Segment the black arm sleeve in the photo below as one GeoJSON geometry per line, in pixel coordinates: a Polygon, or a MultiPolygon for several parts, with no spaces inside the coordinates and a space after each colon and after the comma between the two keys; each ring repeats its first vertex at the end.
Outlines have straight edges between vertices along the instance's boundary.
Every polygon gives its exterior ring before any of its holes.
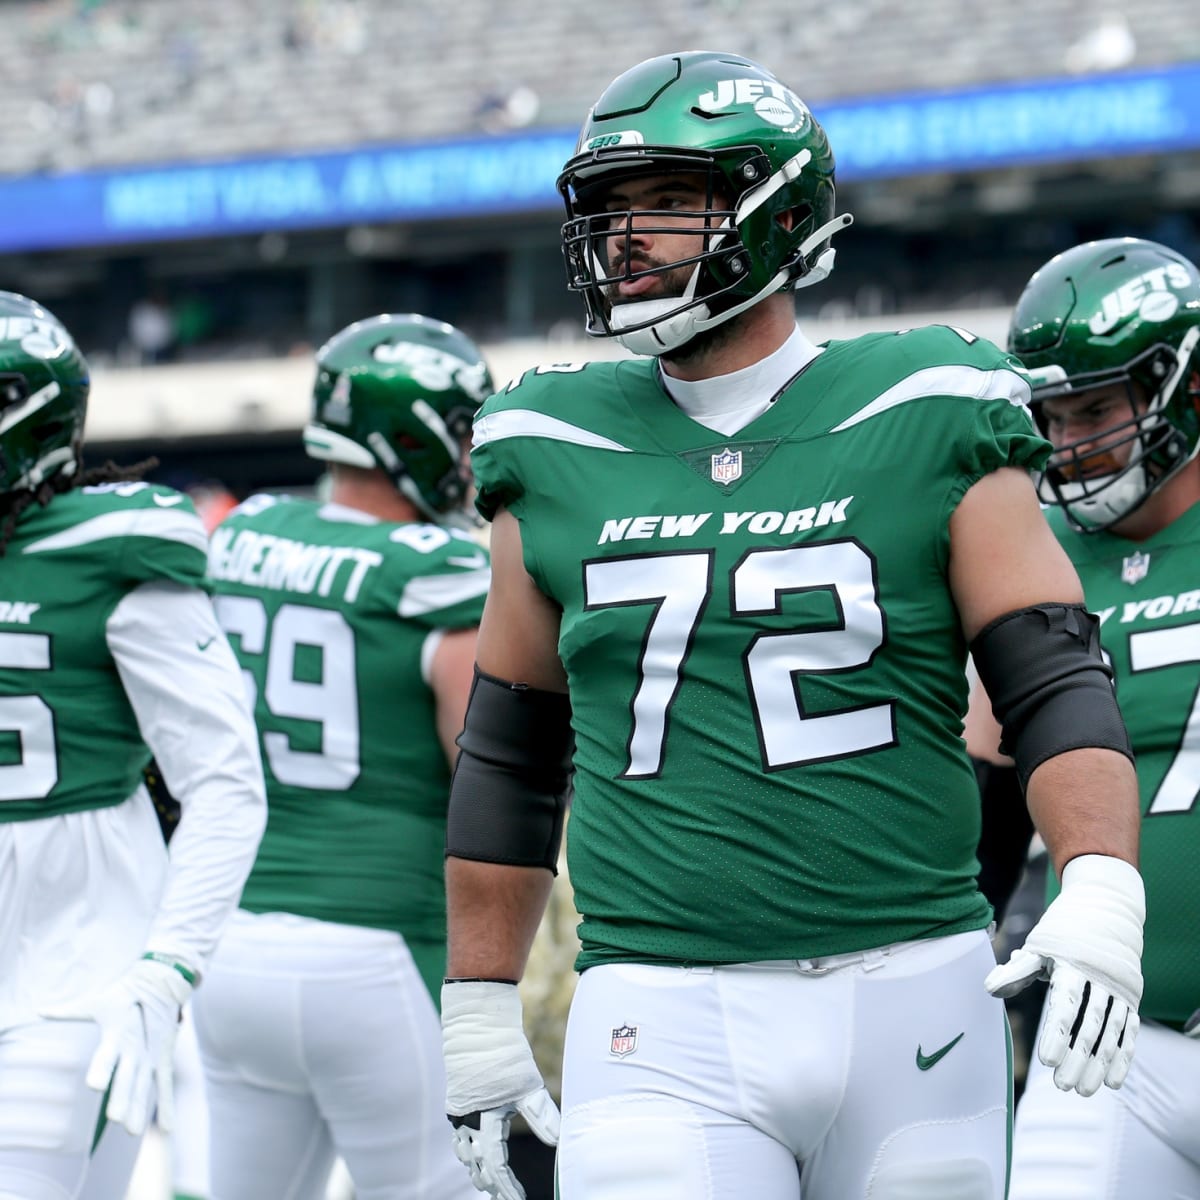
{"type": "Polygon", "coordinates": [[[457,740],[461,751],[452,780],[447,819],[446,856],[511,865],[545,867],[555,873],[571,774],[573,747],[570,702],[566,695],[497,679],[476,670],[462,733],[457,740]]]}
{"type": "Polygon", "coordinates": [[[1032,771],[1045,760],[1072,749],[1091,747],[1112,749],[1133,759],[1131,744],[1114,695],[1111,669],[1100,653],[1099,620],[1079,604],[1046,603],[1004,614],[985,627],[971,643],[971,653],[1002,730],[1001,750],[1014,758],[1021,788],[1026,789],[1032,771]]]}
{"type": "Polygon", "coordinates": [[[982,817],[980,842],[977,852],[980,868],[978,879],[979,888],[993,908],[997,925],[1002,922],[1008,903],[1021,879],[1034,829],[1018,780],[1016,769],[1010,765],[1000,765],[972,757],[980,792],[982,817]]]}

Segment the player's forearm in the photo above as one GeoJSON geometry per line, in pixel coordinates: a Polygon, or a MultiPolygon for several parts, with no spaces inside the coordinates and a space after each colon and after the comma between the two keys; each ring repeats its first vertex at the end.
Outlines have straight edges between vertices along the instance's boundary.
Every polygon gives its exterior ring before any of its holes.
{"type": "Polygon", "coordinates": [[[446,861],[448,924],[447,977],[520,980],[550,892],[554,877],[548,869],[537,867],[519,867],[448,857],[446,861]]]}
{"type": "Polygon", "coordinates": [[[1140,815],[1136,775],[1130,759],[1115,751],[1099,748],[1074,749],[1046,760],[1031,773],[1025,797],[1031,814],[1047,846],[1056,872],[1060,878],[1064,865],[1083,854],[1100,854],[1118,858],[1137,866],[1138,860],[1140,815]]]}

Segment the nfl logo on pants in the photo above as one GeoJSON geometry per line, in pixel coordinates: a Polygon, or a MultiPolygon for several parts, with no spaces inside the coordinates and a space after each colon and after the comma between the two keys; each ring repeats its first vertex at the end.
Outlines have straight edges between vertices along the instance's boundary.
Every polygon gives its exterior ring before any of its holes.
{"type": "Polygon", "coordinates": [[[622,1058],[634,1052],[637,1046],[638,1030],[637,1026],[622,1026],[613,1029],[611,1038],[610,1051],[613,1055],[622,1058]]]}

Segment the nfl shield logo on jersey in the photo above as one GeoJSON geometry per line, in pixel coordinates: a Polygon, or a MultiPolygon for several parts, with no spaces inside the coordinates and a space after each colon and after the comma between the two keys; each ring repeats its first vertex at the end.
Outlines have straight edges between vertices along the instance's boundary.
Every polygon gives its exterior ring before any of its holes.
{"type": "Polygon", "coordinates": [[[1136,552],[1132,555],[1124,558],[1121,573],[1122,580],[1131,585],[1135,584],[1144,578],[1148,572],[1150,557],[1148,553],[1136,552]]]}
{"type": "Polygon", "coordinates": [[[742,451],[731,451],[727,446],[722,452],[711,456],[711,475],[714,482],[725,484],[731,483],[740,478],[742,471],[742,451]]]}
{"type": "Polygon", "coordinates": [[[610,1051],[613,1055],[622,1058],[634,1052],[637,1048],[638,1032],[638,1026],[622,1026],[613,1029],[611,1038],[610,1051]]]}

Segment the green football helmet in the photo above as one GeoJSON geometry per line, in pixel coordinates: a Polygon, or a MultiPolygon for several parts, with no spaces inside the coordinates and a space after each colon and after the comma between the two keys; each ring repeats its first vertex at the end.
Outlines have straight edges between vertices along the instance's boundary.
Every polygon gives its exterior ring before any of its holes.
{"type": "Polygon", "coordinates": [[[0,495],[36,489],[43,481],[58,473],[72,474],[79,466],[90,381],[88,365],[67,330],[52,314],[31,299],[12,292],[0,291],[0,495]]]}
{"type": "Polygon", "coordinates": [[[618,338],[632,352],[656,355],[671,351],[781,289],[807,286],[826,278],[833,266],[832,234],[853,222],[850,215],[835,216],[834,158],[825,133],[800,98],[763,67],[736,55],[697,51],[654,57],[625,72],[609,85],[584,121],[576,151],[557,180],[569,216],[561,231],[569,287],[584,297],[589,335],[618,338]],[[699,174],[707,178],[706,209],[690,215],[673,209],[639,211],[639,229],[651,235],[678,232],[678,227],[654,227],[652,219],[695,215],[708,231],[695,258],[634,270],[630,248],[635,211],[605,212],[607,190],[626,178],[673,173],[699,174]],[[613,303],[613,293],[618,283],[659,275],[695,264],[682,295],[613,303]]]}
{"type": "Polygon", "coordinates": [[[1084,243],[1052,259],[1031,277],[1014,310],[1007,344],[1031,375],[1035,418],[1044,432],[1048,427],[1041,407],[1044,400],[1122,384],[1128,391],[1135,416],[1098,437],[1083,438],[1060,446],[1038,483],[1042,502],[1061,506],[1073,528],[1086,532],[1105,530],[1131,513],[1197,454],[1200,443],[1200,270],[1186,258],[1157,243],[1130,237],[1084,243]],[[1127,464],[1098,474],[1088,466],[1124,447],[1130,447],[1127,464]]]}
{"type": "Polygon", "coordinates": [[[476,343],[451,325],[415,314],[383,314],[354,323],[335,335],[317,351],[312,419],[304,431],[305,449],[311,457],[370,469],[381,468],[425,517],[435,520],[463,504],[471,481],[462,464],[462,444],[469,434],[475,412],[494,386],[487,366],[476,343]]]}

